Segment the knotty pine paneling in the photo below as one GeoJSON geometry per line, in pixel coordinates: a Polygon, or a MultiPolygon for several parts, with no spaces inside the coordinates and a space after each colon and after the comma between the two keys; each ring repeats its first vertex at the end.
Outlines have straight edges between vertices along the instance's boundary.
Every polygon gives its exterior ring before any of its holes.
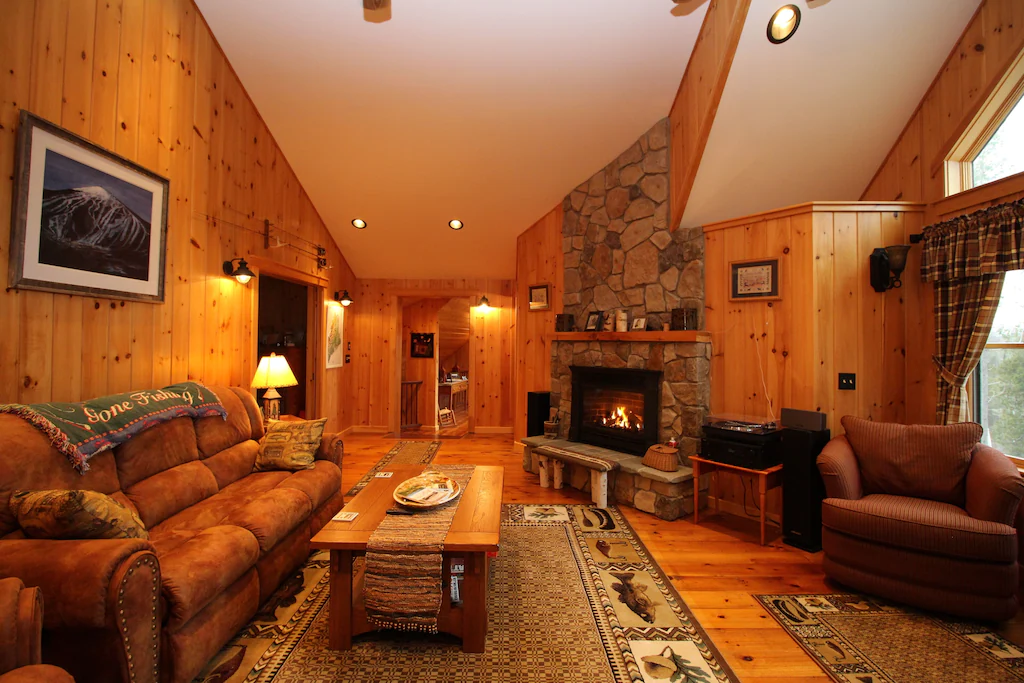
{"type": "MultiPolygon", "coordinates": [[[[191,0],[13,0],[4,4],[0,33],[0,163],[5,178],[13,177],[18,111],[23,107],[170,179],[165,303],[156,304],[13,290],[0,294],[0,319],[5,331],[0,343],[0,402],[29,402],[74,400],[187,380],[248,386],[255,367],[255,282],[243,286],[221,274],[222,260],[255,254],[307,275],[325,278],[328,297],[336,289],[356,287],[352,272],[191,0]],[[264,250],[260,235],[265,217],[285,231],[326,247],[330,270],[319,270],[313,257],[288,248],[264,250]]],[[[322,412],[332,430],[350,425],[347,367],[320,372],[325,385],[322,412]]],[[[10,224],[0,223],[0,267],[6,279],[10,224]]],[[[0,215],[10,216],[12,189],[10,180],[0,184],[0,215]]]]}
{"type": "MultiPolygon", "coordinates": [[[[869,285],[868,256],[873,248],[900,241],[906,230],[921,231],[924,205],[904,204],[824,203],[791,207],[705,227],[706,321],[712,335],[711,396],[712,415],[726,413],[779,418],[782,406],[825,413],[833,434],[842,434],[841,416],[850,414],[881,421],[904,421],[906,417],[905,360],[905,320],[907,313],[902,289],[877,294],[869,285]],[[781,299],[772,301],[729,301],[730,262],[779,258],[781,299]],[[838,372],[857,373],[857,390],[838,391],[838,372]]],[[[744,492],[738,483],[724,484],[724,499],[740,503],[744,492]]]]}
{"type": "Polygon", "coordinates": [[[352,425],[358,429],[387,430],[392,428],[398,406],[393,384],[400,380],[401,366],[396,364],[396,355],[402,349],[401,300],[409,302],[417,298],[448,300],[454,297],[469,297],[474,305],[470,312],[469,411],[470,429],[480,432],[511,432],[513,415],[512,397],[514,344],[514,284],[512,280],[478,279],[362,279],[350,290],[355,300],[348,310],[352,334],[352,425]],[[489,298],[490,310],[484,314],[475,305],[484,294],[489,298]]]}
{"type": "MultiPolygon", "coordinates": [[[[913,115],[862,195],[864,201],[908,201],[933,203],[944,199],[945,185],[943,161],[974,117],[979,107],[1024,46],[1024,5],[1018,0],[984,0],[939,72],[913,115]]],[[[934,423],[937,397],[935,369],[930,357],[934,354],[933,286],[919,282],[920,249],[911,249],[903,293],[909,312],[906,330],[907,363],[906,388],[908,399],[906,418],[910,423],[934,423]]]]}
{"type": "Polygon", "coordinates": [[[527,391],[550,391],[551,359],[550,340],[544,337],[554,331],[555,315],[562,312],[564,281],[562,242],[563,209],[560,204],[517,238],[516,309],[516,363],[514,435],[517,440],[526,436],[527,391]],[[551,307],[549,311],[529,311],[529,286],[549,283],[551,307]]]}

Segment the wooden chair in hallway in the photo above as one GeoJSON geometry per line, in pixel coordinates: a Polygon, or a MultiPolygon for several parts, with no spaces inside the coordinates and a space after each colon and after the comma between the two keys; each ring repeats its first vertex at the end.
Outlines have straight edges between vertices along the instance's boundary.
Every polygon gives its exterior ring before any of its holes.
{"type": "Polygon", "coordinates": [[[438,403],[438,421],[439,427],[455,427],[457,423],[454,412],[449,408],[441,408],[438,403]]]}

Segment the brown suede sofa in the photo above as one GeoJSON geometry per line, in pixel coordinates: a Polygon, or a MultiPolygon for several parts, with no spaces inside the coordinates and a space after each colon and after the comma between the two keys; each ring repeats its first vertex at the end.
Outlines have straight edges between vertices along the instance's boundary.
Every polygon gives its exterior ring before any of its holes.
{"type": "Polygon", "coordinates": [[[817,463],[828,493],[822,507],[823,570],[830,579],[867,593],[934,611],[974,619],[1001,621],[1015,616],[1018,609],[1018,540],[1014,522],[1024,490],[1024,482],[1013,463],[1000,451],[978,443],[982,427],[968,423],[944,426],[902,425],[869,422],[848,416],[843,418],[846,435],[834,438],[819,455],[817,463]]]}
{"type": "Polygon", "coordinates": [[[38,430],[14,415],[0,415],[0,577],[19,577],[27,585],[40,587],[47,606],[44,619],[43,660],[67,669],[79,682],[184,682],[191,680],[215,653],[256,613],[259,606],[308,556],[310,539],[343,505],[341,486],[342,442],[338,435],[324,435],[313,470],[253,472],[259,441],[264,433],[263,419],[253,396],[241,388],[211,387],[227,409],[228,417],[180,418],[153,427],[114,449],[92,457],[89,471],[81,476],[38,430]],[[150,534],[150,540],[27,540],[8,507],[12,490],[87,489],[103,492],[137,511],[150,534]]]}
{"type": "Polygon", "coordinates": [[[41,640],[43,605],[39,588],[26,588],[21,580],[16,578],[0,579],[0,683],[74,683],[73,678],[65,671],[57,667],[41,664],[41,640]]]}

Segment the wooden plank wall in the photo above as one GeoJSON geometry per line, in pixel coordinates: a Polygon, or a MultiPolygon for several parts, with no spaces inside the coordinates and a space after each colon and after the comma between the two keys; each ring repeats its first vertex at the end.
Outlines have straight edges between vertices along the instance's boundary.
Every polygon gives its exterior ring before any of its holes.
{"type": "Polygon", "coordinates": [[[480,432],[512,431],[512,373],[514,350],[514,282],[510,280],[474,279],[440,280],[361,279],[352,292],[355,301],[348,311],[352,316],[353,361],[351,397],[352,425],[359,429],[388,430],[393,399],[389,386],[395,374],[395,346],[400,345],[399,296],[439,297],[446,300],[454,296],[468,296],[477,301],[486,294],[492,310],[482,314],[477,307],[471,308],[470,365],[470,426],[480,432]]]}
{"type": "Polygon", "coordinates": [[[422,382],[419,391],[418,414],[421,424],[432,427],[437,425],[437,380],[439,375],[438,362],[439,325],[438,312],[441,307],[448,303],[448,299],[427,299],[402,307],[402,335],[403,367],[402,380],[422,382]],[[434,358],[411,358],[411,335],[413,333],[433,333],[435,341],[434,358]]]}
{"type": "MultiPolygon", "coordinates": [[[[942,162],[972,120],[989,93],[1024,46],[1024,5],[1018,0],[984,0],[909,121],[862,196],[863,201],[908,201],[934,203],[944,198],[944,171],[942,162]]],[[[906,420],[912,423],[933,423],[935,418],[936,387],[934,367],[930,359],[934,352],[933,290],[931,285],[922,285],[918,277],[908,277],[904,293],[907,303],[907,395],[914,398],[907,405],[906,420]]],[[[907,273],[917,273],[920,266],[920,248],[911,250],[907,273]]]]}
{"type": "MultiPolygon", "coordinates": [[[[907,230],[921,230],[923,205],[843,205],[824,203],[798,206],[705,227],[706,312],[707,326],[712,335],[712,413],[727,413],[778,418],[783,407],[825,412],[832,434],[842,434],[840,417],[850,414],[881,421],[905,420],[904,338],[906,307],[899,289],[877,294],[869,285],[868,256],[873,248],[899,242],[907,230]],[[780,301],[729,301],[730,262],[778,257],[780,264],[780,301]],[[839,372],[857,373],[856,391],[838,391],[839,372]]],[[[726,500],[742,501],[742,489],[737,485],[725,489],[726,500]]]]}
{"type": "MultiPolygon", "coordinates": [[[[192,379],[208,383],[248,386],[255,366],[253,337],[255,283],[243,286],[221,274],[222,260],[251,253],[330,280],[329,290],[354,286],[354,276],[191,0],[13,0],[4,3],[0,34],[0,164],[4,178],[12,177],[19,108],[27,109],[170,179],[165,304],[153,304],[25,291],[0,292],[0,319],[5,327],[0,347],[0,401],[29,403],[52,400],[73,400],[192,379]],[[265,218],[306,240],[326,246],[332,270],[319,272],[314,259],[290,249],[264,250],[258,236],[228,223],[260,231],[265,218]]],[[[327,412],[332,430],[346,423],[340,395],[344,381],[343,368],[326,372],[327,412]]],[[[5,219],[0,225],[0,275],[6,280],[10,225],[5,219]]],[[[10,181],[0,184],[0,216],[10,216],[12,188],[10,181]]]]}
{"type": "Polygon", "coordinates": [[[750,4],[750,0],[710,0],[703,22],[670,112],[670,134],[671,229],[676,229],[680,223],[717,111],[750,4]]]}
{"type": "Polygon", "coordinates": [[[564,282],[562,234],[563,209],[560,204],[517,238],[516,309],[516,367],[514,437],[520,439],[526,436],[527,392],[550,390],[551,361],[550,340],[544,337],[554,331],[555,314],[562,313],[564,282]],[[529,311],[529,285],[550,284],[551,309],[547,311],[529,311]]]}

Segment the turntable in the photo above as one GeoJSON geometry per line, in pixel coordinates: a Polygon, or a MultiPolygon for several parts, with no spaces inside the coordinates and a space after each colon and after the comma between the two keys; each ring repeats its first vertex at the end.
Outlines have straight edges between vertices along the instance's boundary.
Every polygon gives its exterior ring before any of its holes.
{"type": "Polygon", "coordinates": [[[701,456],[707,459],[756,470],[766,469],[780,463],[782,458],[781,440],[782,430],[775,421],[754,417],[723,414],[725,415],[708,416],[703,427],[703,436],[701,444],[701,456]]]}

